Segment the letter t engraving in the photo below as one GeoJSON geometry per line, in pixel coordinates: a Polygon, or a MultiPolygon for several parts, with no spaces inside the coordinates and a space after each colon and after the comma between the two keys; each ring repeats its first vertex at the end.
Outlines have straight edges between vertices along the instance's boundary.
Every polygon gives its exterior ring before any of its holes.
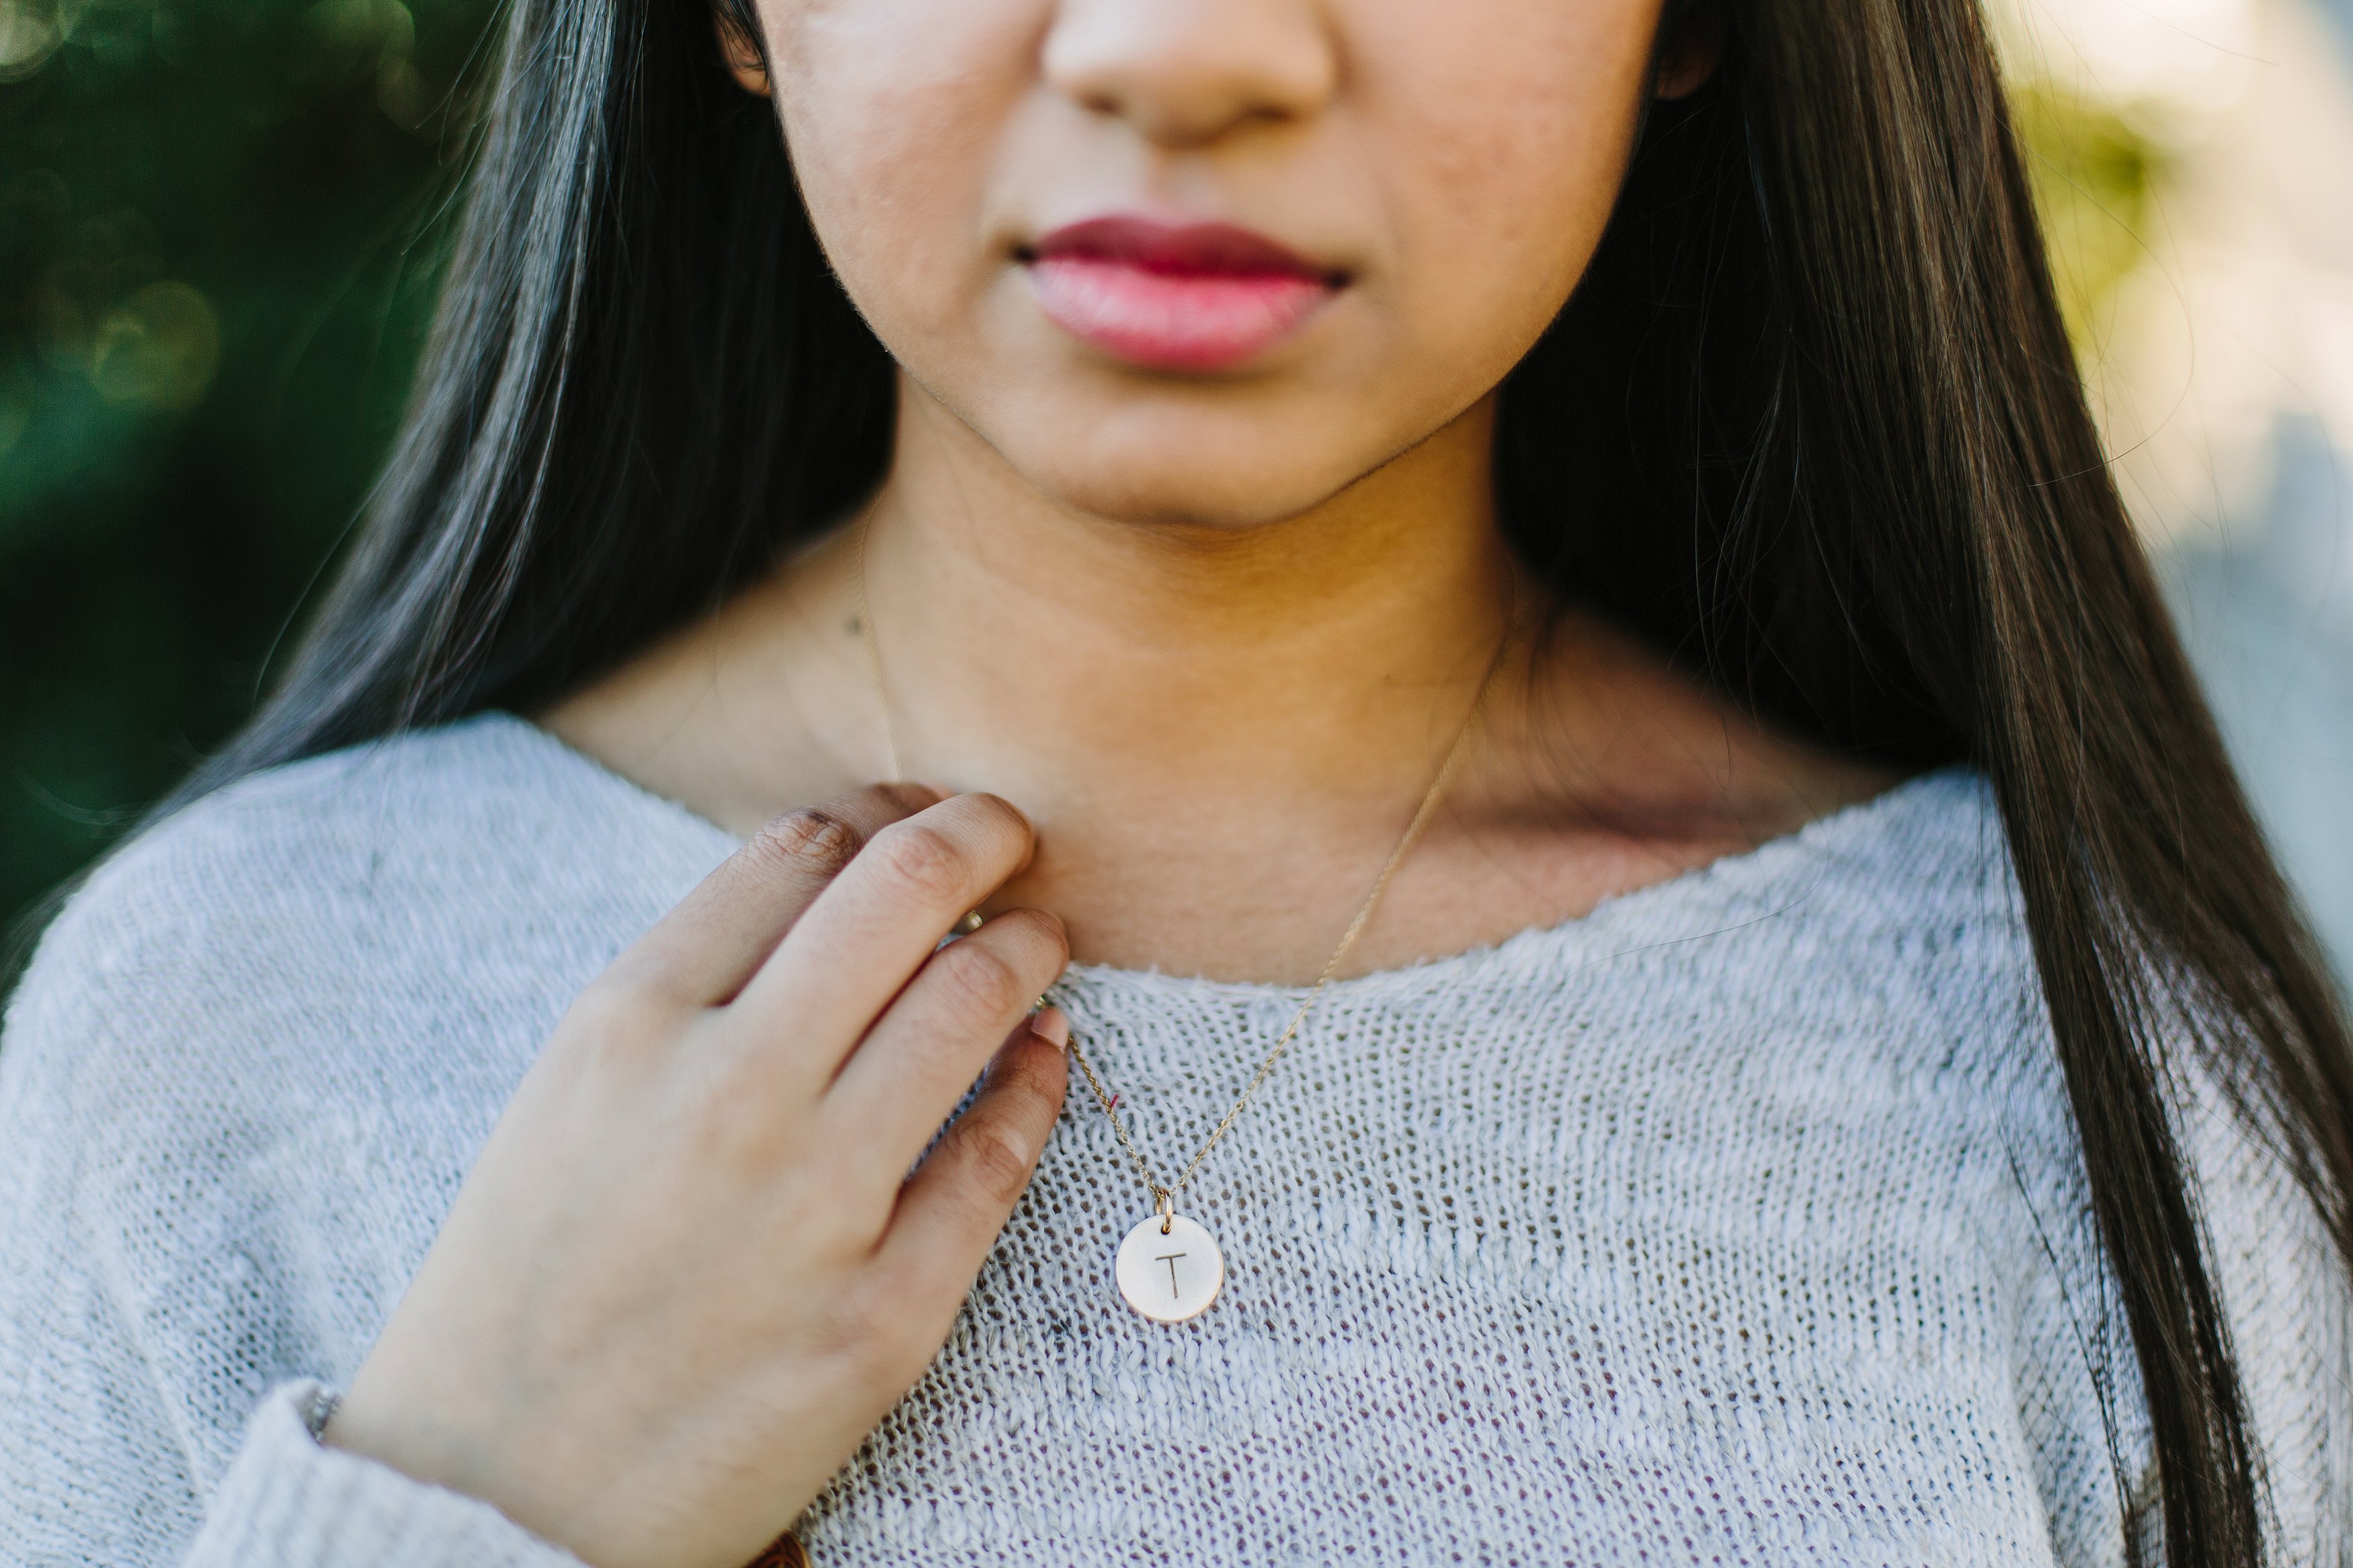
{"type": "Polygon", "coordinates": [[[1174,1259],[1188,1256],[1186,1252],[1164,1255],[1157,1255],[1155,1260],[1167,1262],[1170,1270],[1172,1299],[1177,1299],[1181,1294],[1174,1264],[1174,1259]]]}

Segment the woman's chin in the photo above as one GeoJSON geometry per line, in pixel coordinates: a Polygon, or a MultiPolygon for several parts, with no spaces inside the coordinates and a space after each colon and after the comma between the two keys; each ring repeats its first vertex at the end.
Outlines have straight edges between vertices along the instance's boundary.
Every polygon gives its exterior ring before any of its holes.
{"type": "Polygon", "coordinates": [[[1111,521],[1166,529],[1240,533],[1295,518],[1326,501],[1370,468],[1345,462],[1304,468],[1296,462],[1202,461],[1178,447],[1128,454],[1113,462],[1086,458],[1073,462],[1069,454],[1039,454],[1036,467],[1015,462],[1035,489],[1071,510],[1111,521]]]}
{"type": "Polygon", "coordinates": [[[1398,410],[1394,420],[1368,420],[1361,405],[1345,408],[1304,388],[1294,394],[1267,384],[1213,388],[1196,385],[1169,387],[1046,385],[1034,397],[991,400],[966,422],[1029,489],[1072,510],[1120,522],[1215,530],[1245,530],[1282,521],[1314,509],[1422,441],[1448,422],[1421,410],[1398,410]]]}

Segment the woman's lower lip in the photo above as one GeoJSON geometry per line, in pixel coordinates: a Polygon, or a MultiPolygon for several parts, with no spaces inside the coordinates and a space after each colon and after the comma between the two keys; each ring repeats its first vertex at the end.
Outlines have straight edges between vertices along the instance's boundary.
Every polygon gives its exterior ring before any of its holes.
{"type": "Polygon", "coordinates": [[[1072,335],[1114,356],[1145,368],[1210,372],[1239,365],[1293,334],[1335,291],[1331,284],[1290,273],[1160,272],[1104,258],[1065,255],[1042,257],[1027,263],[1032,287],[1045,315],[1072,335]]]}

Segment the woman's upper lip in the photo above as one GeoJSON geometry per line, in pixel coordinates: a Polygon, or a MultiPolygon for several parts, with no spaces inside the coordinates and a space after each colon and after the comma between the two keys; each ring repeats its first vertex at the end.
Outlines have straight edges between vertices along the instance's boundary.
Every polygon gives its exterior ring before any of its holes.
{"type": "Polygon", "coordinates": [[[1107,216],[1069,224],[1054,229],[1026,248],[1020,258],[1026,261],[1068,258],[1115,263],[1158,275],[1240,278],[1271,276],[1294,277],[1329,285],[1340,281],[1334,269],[1319,266],[1296,252],[1252,230],[1220,222],[1174,224],[1134,216],[1107,216]]]}

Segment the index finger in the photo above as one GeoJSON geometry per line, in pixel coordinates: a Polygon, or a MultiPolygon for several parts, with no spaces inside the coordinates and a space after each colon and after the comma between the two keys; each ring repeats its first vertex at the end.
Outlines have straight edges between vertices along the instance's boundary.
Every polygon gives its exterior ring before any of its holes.
{"type": "Polygon", "coordinates": [[[970,794],[952,796],[881,832],[825,891],[743,989],[739,1006],[752,1023],[789,1016],[801,1034],[832,1042],[828,1075],[935,950],[944,932],[1028,864],[1035,843],[1029,824],[1011,805],[992,795],[970,794]]]}
{"type": "Polygon", "coordinates": [[[813,901],[876,833],[940,801],[941,793],[918,784],[869,785],[816,806],[801,808],[772,819],[616,960],[608,973],[658,988],[691,1005],[719,1005],[733,999],[813,901]]]}

